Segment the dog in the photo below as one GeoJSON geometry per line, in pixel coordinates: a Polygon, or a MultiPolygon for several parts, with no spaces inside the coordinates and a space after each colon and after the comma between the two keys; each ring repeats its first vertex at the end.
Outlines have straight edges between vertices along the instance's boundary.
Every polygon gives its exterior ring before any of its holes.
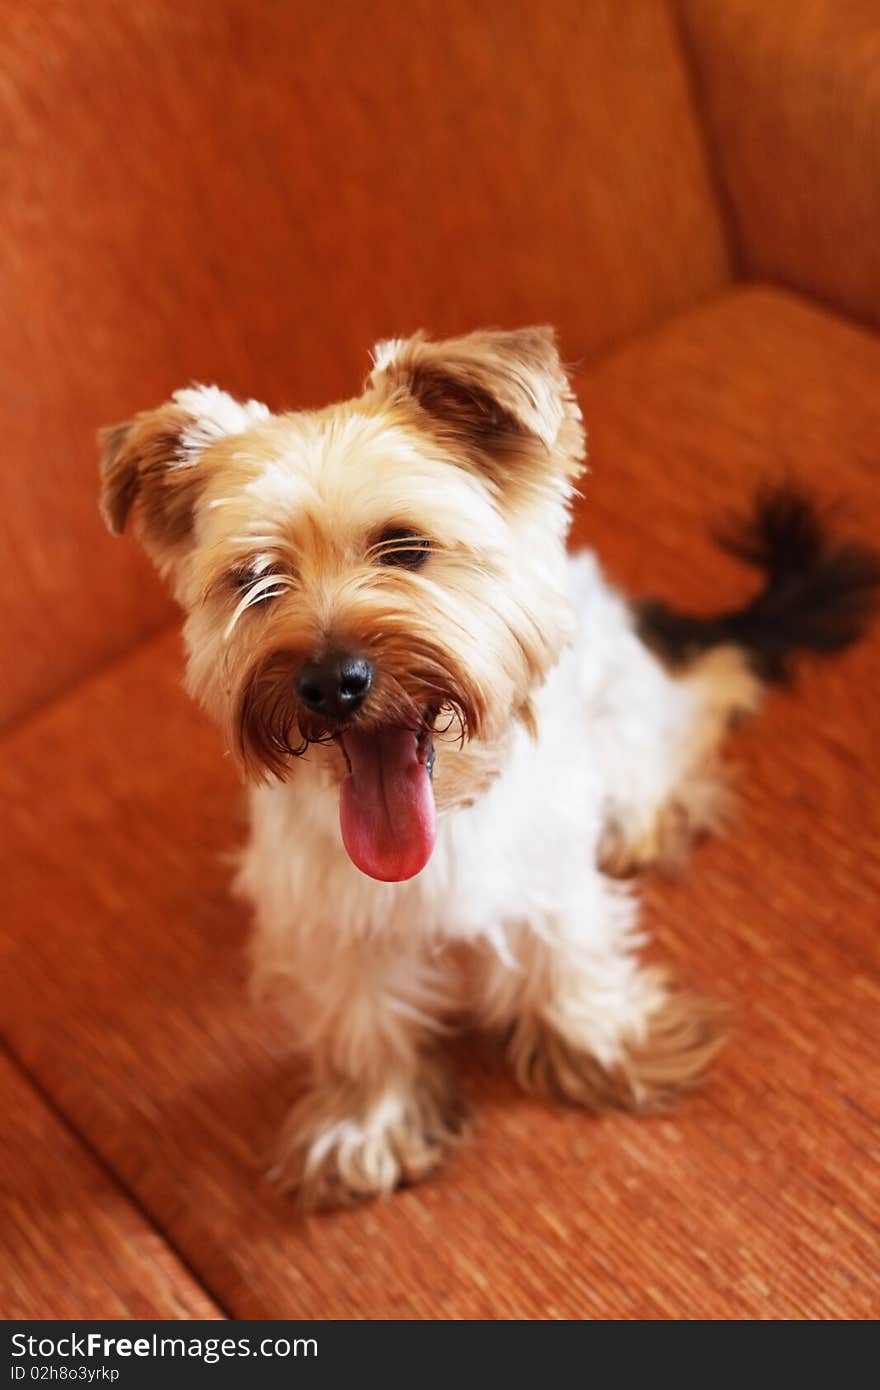
{"type": "Polygon", "coordinates": [[[466,1020],[497,1038],[521,1087],[581,1105],[657,1110],[699,1081],[724,1037],[723,1010],[639,963],[636,900],[621,878],[649,866],[678,864],[694,837],[721,824],[726,800],[718,753],[731,723],[755,710],[767,683],[786,679],[797,650],[838,651],[858,638],[879,593],[880,558],[861,544],[831,539],[816,508],[789,485],[761,495],[747,524],[726,544],[764,572],[761,593],[742,610],[706,620],[621,596],[606,583],[593,554],[566,554],[571,502],[584,468],[585,438],[580,411],[550,329],[534,328],[431,341],[423,335],[379,343],[361,396],[321,410],[274,414],[257,401],[238,402],[215,386],[180,389],[168,403],[102,432],[101,511],[114,534],[129,521],[184,610],[188,689],[218,722],[249,786],[250,828],[237,886],[254,907],[256,975],[276,989],[311,1078],[285,1129],[277,1176],[310,1206],[343,1204],[424,1179],[449,1156],[467,1120],[440,1047],[444,1034],[466,1020]]]}

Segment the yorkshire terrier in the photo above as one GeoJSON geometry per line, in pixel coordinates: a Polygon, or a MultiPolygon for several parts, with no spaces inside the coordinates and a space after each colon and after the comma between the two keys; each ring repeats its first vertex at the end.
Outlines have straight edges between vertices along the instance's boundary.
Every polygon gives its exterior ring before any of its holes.
{"type": "Polygon", "coordinates": [[[184,608],[189,690],[218,721],[250,787],[250,834],[237,882],[255,909],[257,974],[280,985],[294,1040],[309,1061],[311,1081],[286,1126],[280,1177],[312,1206],[386,1193],[435,1171],[462,1136],[463,1111],[438,1046],[450,1026],[467,1020],[498,1037],[520,1086],[582,1105],[656,1109],[699,1080],[723,1037],[722,1010],[639,963],[635,898],[619,878],[647,866],[677,863],[695,834],[718,827],[724,801],[718,750],[731,723],[755,709],[765,682],[785,679],[794,650],[840,650],[859,636],[880,584],[879,558],[859,544],[830,540],[814,507],[790,487],[760,495],[751,521],[727,544],[765,572],[763,589],[743,610],[701,620],[653,603],[631,604],[606,584],[593,554],[566,555],[570,508],[586,452],[580,411],[548,328],[430,340],[422,335],[378,344],[362,395],[322,410],[277,414],[208,386],[178,390],[169,403],[102,432],[102,515],[117,534],[132,513],[143,544],[184,608]]]}

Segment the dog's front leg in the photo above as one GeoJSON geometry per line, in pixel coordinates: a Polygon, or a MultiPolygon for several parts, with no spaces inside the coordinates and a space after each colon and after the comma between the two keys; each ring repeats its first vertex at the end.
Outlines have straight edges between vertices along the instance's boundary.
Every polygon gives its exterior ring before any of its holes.
{"type": "Polygon", "coordinates": [[[294,1108],[285,1127],[276,1175],[285,1187],[297,1190],[302,1203],[309,1208],[344,1205],[361,1198],[381,1195],[426,1177],[442,1163],[464,1131],[464,1114],[448,1072],[435,1051],[438,1032],[442,1032],[449,984],[440,965],[405,950],[371,941],[325,956],[313,987],[298,987],[289,1009],[311,1072],[309,1087],[294,1108]]]}

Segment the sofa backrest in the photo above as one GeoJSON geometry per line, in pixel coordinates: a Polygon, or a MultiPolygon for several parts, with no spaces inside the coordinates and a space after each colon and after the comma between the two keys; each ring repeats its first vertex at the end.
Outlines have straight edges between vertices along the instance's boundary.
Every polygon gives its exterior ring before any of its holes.
{"type": "Polygon", "coordinates": [[[698,104],[704,116],[708,142],[729,218],[738,268],[743,275],[784,284],[871,324],[880,325],[880,5],[874,0],[738,0],[679,0],[686,47],[692,60],[698,104]]]}
{"type": "Polygon", "coordinates": [[[95,429],[154,404],[194,378],[289,406],[317,404],[358,390],[373,340],[423,327],[438,335],[478,325],[555,322],[568,357],[579,358],[719,286],[730,270],[672,12],[665,0],[336,0],[323,6],[307,0],[214,0],[209,4],[60,0],[49,7],[11,0],[5,10],[0,86],[5,331],[0,339],[5,449],[0,484],[2,579],[0,718],[15,718],[169,619],[169,604],[135,547],[110,541],[97,519],[95,429]]]}

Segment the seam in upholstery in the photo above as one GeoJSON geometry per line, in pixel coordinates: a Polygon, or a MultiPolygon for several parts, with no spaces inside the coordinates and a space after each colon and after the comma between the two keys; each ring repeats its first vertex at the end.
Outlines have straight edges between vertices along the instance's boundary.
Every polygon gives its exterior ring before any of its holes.
{"type": "Polygon", "coordinates": [[[223,1319],[231,1320],[235,1317],[224,1300],[186,1256],[161,1223],[157,1221],[135,1192],[105,1158],[79,1126],[75,1119],[64,1109],[35,1073],[26,1065],[7,1039],[0,1037],[0,1052],[53,1116],[76,1141],[80,1147],[114,1189],[123,1196],[147,1227],[160,1237],[165,1247],[175,1258],[181,1269],[204,1295],[211,1300],[223,1319]]]}
{"type": "Polygon", "coordinates": [[[746,261],[731,197],[718,157],[718,146],[708,115],[705,84],[699,59],[685,13],[686,0],[669,0],[672,17],[680,48],[690,100],[700,135],[707,175],[717,208],[734,283],[747,279],[746,261]]]}
{"type": "Polygon", "coordinates": [[[81,670],[69,681],[39,697],[31,705],[18,711],[0,724],[0,742],[15,736],[28,726],[29,722],[62,703],[67,697],[125,660],[139,650],[174,630],[180,631],[180,619],[179,615],[141,633],[132,640],[109,652],[81,670]]]}

